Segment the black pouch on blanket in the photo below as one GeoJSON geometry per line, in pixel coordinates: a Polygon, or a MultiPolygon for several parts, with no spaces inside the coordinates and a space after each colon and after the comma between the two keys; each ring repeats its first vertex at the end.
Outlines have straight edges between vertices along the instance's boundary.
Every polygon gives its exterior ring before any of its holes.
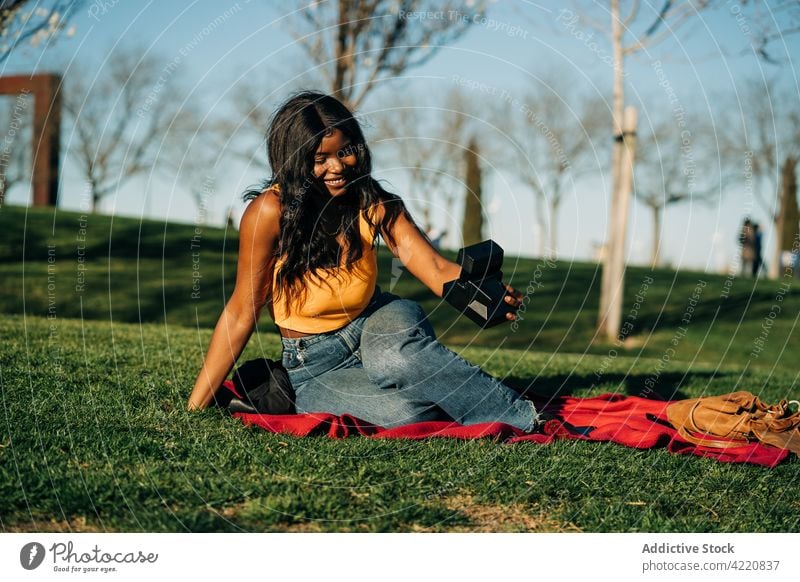
{"type": "Polygon", "coordinates": [[[273,414],[295,414],[295,394],[287,372],[280,362],[265,358],[260,358],[248,361],[235,370],[232,380],[238,397],[235,393],[226,405],[230,412],[273,414]]]}

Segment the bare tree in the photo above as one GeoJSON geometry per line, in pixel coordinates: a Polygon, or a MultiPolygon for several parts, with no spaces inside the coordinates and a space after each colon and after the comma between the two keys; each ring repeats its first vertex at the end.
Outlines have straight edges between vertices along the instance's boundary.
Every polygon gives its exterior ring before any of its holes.
{"type": "Polygon", "coordinates": [[[736,163],[744,161],[752,175],[751,184],[752,195],[775,228],[775,237],[772,255],[768,262],[768,274],[771,279],[779,276],[781,255],[783,248],[783,231],[780,227],[782,205],[780,201],[781,167],[787,159],[800,157],[800,114],[796,109],[797,95],[778,89],[777,79],[752,79],[744,80],[743,87],[731,101],[727,109],[729,115],[719,127],[728,157],[736,163]]]}
{"type": "MultiPolygon", "coordinates": [[[[609,339],[617,338],[620,327],[625,268],[624,251],[627,226],[626,219],[631,194],[624,185],[621,176],[631,173],[622,167],[626,150],[623,130],[625,58],[638,52],[651,49],[664,40],[673,37],[689,21],[706,9],[731,3],[720,0],[661,0],[656,4],[634,0],[609,0],[605,2],[580,2],[576,0],[572,3],[573,9],[564,8],[559,13],[557,20],[563,28],[575,34],[577,24],[590,26],[609,38],[611,49],[611,63],[613,72],[612,125],[615,142],[612,148],[612,197],[607,242],[608,251],[604,258],[598,325],[598,330],[609,339]]],[[[786,23],[790,16],[796,20],[776,28],[774,18],[774,9],[765,2],[753,0],[741,2],[751,18],[764,24],[765,29],[756,31],[753,36],[755,53],[763,57],[768,54],[767,47],[777,38],[775,34],[789,34],[795,31],[800,8],[797,2],[781,1],[779,7],[786,23]],[[770,18],[759,18],[765,11],[770,18]]]]}
{"type": "Polygon", "coordinates": [[[188,192],[196,208],[195,225],[204,226],[208,221],[208,213],[210,201],[217,192],[217,181],[223,154],[215,137],[217,130],[213,121],[203,122],[192,105],[186,105],[173,116],[170,130],[162,140],[164,145],[157,160],[156,166],[182,185],[188,192]]]}
{"type": "MultiPolygon", "coordinates": [[[[403,167],[409,179],[409,189],[403,197],[408,201],[426,232],[434,230],[432,211],[436,202],[450,209],[455,204],[454,181],[460,182],[463,176],[465,132],[469,119],[464,110],[463,100],[455,89],[443,101],[435,101],[421,94],[406,93],[401,96],[391,96],[386,99],[379,110],[369,111],[365,119],[374,131],[374,149],[378,155],[391,161],[391,165],[403,167]]],[[[444,226],[441,230],[445,231],[450,227],[444,226]]]]}
{"type": "Polygon", "coordinates": [[[381,125],[389,125],[381,128],[381,134],[386,136],[377,141],[380,149],[393,152],[395,156],[395,165],[400,165],[407,173],[409,180],[409,189],[403,196],[420,217],[420,223],[426,232],[432,229],[432,210],[434,199],[447,179],[451,159],[446,153],[449,145],[437,130],[424,134],[424,120],[432,120],[431,111],[410,104],[407,106],[392,108],[390,113],[382,115],[381,125]]]}
{"type": "Polygon", "coordinates": [[[736,3],[726,2],[731,13],[738,19],[744,17],[746,23],[743,31],[751,37],[751,48],[763,61],[775,64],[788,61],[791,55],[779,56],[783,51],[774,49],[774,44],[784,44],[786,36],[800,32],[800,4],[795,0],[741,0],[742,8],[737,9],[736,3]],[[742,13],[745,8],[746,14],[742,13]]]}
{"type": "Polygon", "coordinates": [[[409,70],[422,65],[429,61],[441,47],[453,42],[467,31],[483,8],[483,1],[469,2],[421,0],[324,0],[310,2],[299,14],[298,22],[292,33],[311,62],[315,64],[328,91],[354,110],[358,109],[379,81],[399,77],[409,70]]]}
{"type": "Polygon", "coordinates": [[[482,170],[480,160],[479,146],[476,138],[472,136],[464,152],[465,166],[465,187],[466,187],[464,212],[462,228],[462,238],[464,246],[476,244],[483,240],[483,217],[482,170]]]}
{"type": "Polygon", "coordinates": [[[597,167],[595,160],[599,143],[604,142],[599,136],[600,131],[606,129],[607,108],[601,99],[575,89],[578,84],[575,79],[556,70],[548,70],[529,92],[523,104],[517,110],[504,106],[500,121],[515,143],[509,149],[516,155],[506,157],[507,166],[533,191],[537,205],[536,219],[540,225],[539,255],[556,257],[557,253],[558,225],[558,213],[569,184],[597,167]]]}
{"type": "MultiPolygon", "coordinates": [[[[67,23],[84,2],[83,0],[3,0],[0,4],[0,57],[0,63],[4,61],[21,46],[26,43],[37,46],[43,43],[49,42],[65,29],[67,23]]],[[[66,30],[67,34],[71,34],[71,30],[66,30]]]]}
{"type": "Polygon", "coordinates": [[[226,102],[223,108],[215,110],[215,115],[208,120],[207,125],[209,139],[213,142],[217,151],[248,164],[256,164],[266,169],[265,137],[271,114],[271,104],[267,100],[271,88],[282,84],[290,90],[301,85],[282,81],[287,78],[303,79],[303,72],[291,70],[292,65],[279,69],[262,72],[252,72],[233,81],[234,88],[227,92],[226,102]]]}
{"type": "Polygon", "coordinates": [[[685,122],[684,127],[692,127],[695,131],[681,130],[673,120],[659,122],[647,135],[639,137],[633,191],[636,199],[650,209],[653,220],[651,264],[655,268],[660,262],[663,213],[668,206],[686,202],[700,202],[711,203],[719,198],[727,181],[724,176],[724,168],[714,165],[717,157],[714,145],[708,137],[713,135],[713,129],[703,128],[697,121],[685,122]]]}
{"type": "Polygon", "coordinates": [[[97,211],[97,206],[101,199],[118,190],[122,185],[135,176],[151,170],[169,151],[168,140],[181,132],[174,131],[183,112],[177,86],[178,81],[156,57],[141,55],[145,52],[127,48],[114,52],[95,80],[83,72],[73,71],[67,76],[70,80],[64,100],[64,107],[73,124],[72,137],[67,145],[67,151],[75,159],[91,189],[93,211],[97,211]]]}
{"type": "MultiPolygon", "coordinates": [[[[798,208],[797,191],[797,158],[790,155],[786,159],[782,167],[780,188],[781,208],[778,230],[781,236],[781,250],[796,255],[800,249],[798,249],[800,233],[800,212],[798,208]]],[[[782,267],[786,268],[786,264],[782,262],[782,267]]]]}
{"type": "Polygon", "coordinates": [[[277,78],[288,88],[315,86],[337,97],[353,111],[357,111],[371,92],[383,81],[400,77],[410,70],[426,63],[445,45],[459,39],[474,23],[474,17],[482,13],[485,1],[381,0],[301,0],[299,9],[288,27],[307,61],[297,60],[273,69],[269,75],[261,76],[254,72],[237,81],[237,90],[231,92],[230,104],[234,115],[216,120],[214,127],[216,138],[226,152],[248,163],[253,163],[256,144],[263,145],[264,133],[270,117],[270,104],[265,101],[264,87],[275,86],[277,78]]]}
{"type": "Polygon", "coordinates": [[[641,18],[639,1],[632,2],[628,14],[622,18],[619,0],[610,0],[610,34],[613,56],[613,79],[612,118],[613,134],[616,138],[612,147],[612,189],[611,218],[609,222],[608,249],[602,275],[602,286],[598,319],[598,329],[602,330],[608,339],[614,339],[619,335],[625,271],[624,252],[627,224],[621,217],[626,217],[630,194],[625,189],[621,180],[624,151],[623,112],[625,108],[624,89],[624,65],[626,57],[651,46],[669,36],[690,17],[708,6],[708,1],[664,1],[655,17],[646,13],[645,18],[650,21],[644,30],[629,44],[624,43],[625,34],[641,18]]]}
{"type": "Polygon", "coordinates": [[[625,64],[626,57],[654,46],[669,37],[673,37],[678,29],[694,16],[711,5],[713,0],[662,0],[657,7],[634,0],[626,3],[627,9],[624,15],[620,0],[608,0],[608,3],[592,3],[581,8],[576,0],[573,4],[574,10],[562,9],[557,20],[567,29],[575,30],[576,24],[590,26],[609,38],[611,46],[611,67],[613,74],[612,107],[612,133],[615,139],[612,146],[611,165],[612,179],[610,213],[608,224],[607,249],[604,260],[598,321],[598,331],[608,339],[617,338],[620,328],[625,269],[624,254],[628,211],[631,194],[623,177],[632,173],[632,168],[623,168],[623,164],[630,159],[630,152],[624,142],[623,116],[626,109],[624,92],[625,64]]]}

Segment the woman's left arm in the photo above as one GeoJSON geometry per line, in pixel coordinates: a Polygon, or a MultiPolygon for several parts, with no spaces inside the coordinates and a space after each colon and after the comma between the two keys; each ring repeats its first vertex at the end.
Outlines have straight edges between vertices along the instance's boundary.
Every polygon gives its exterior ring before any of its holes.
{"type": "MultiPolygon", "coordinates": [[[[443,296],[444,284],[458,278],[461,272],[461,267],[456,263],[445,258],[431,245],[429,241],[402,212],[394,223],[391,234],[394,236],[383,236],[393,255],[398,258],[409,271],[439,297],[443,296]],[[390,243],[393,237],[395,245],[390,243]]],[[[506,302],[516,310],[521,306],[523,295],[508,284],[504,285],[508,293],[505,298],[506,302]]],[[[510,313],[506,316],[511,321],[515,320],[514,314],[510,313]]]]}

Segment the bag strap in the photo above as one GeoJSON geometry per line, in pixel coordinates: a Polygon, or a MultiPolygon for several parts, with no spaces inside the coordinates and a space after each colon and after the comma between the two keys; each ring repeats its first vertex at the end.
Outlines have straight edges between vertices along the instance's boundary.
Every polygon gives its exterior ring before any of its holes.
{"type": "MultiPolygon", "coordinates": [[[[680,425],[677,430],[678,434],[687,441],[694,444],[718,448],[730,448],[742,446],[750,442],[749,439],[741,440],[722,440],[707,438],[701,438],[691,435],[685,425],[680,425]]],[[[698,427],[694,419],[694,412],[700,404],[702,400],[698,399],[689,411],[688,418],[693,430],[698,433],[708,436],[708,434],[698,427]]],[[[743,417],[736,426],[738,427],[745,419],[743,417]]]]}
{"type": "MultiPolygon", "coordinates": [[[[707,446],[715,448],[732,448],[742,446],[752,441],[752,439],[746,438],[742,440],[735,439],[723,440],[708,438],[708,433],[699,428],[694,419],[694,413],[696,409],[701,403],[699,399],[691,408],[688,415],[688,419],[694,432],[704,435],[705,439],[692,435],[684,425],[679,426],[677,429],[678,434],[685,440],[696,445],[707,446]]],[[[796,424],[800,409],[789,417],[782,419],[770,419],[774,423],[780,423],[780,421],[788,421],[792,424],[796,424]]],[[[788,405],[795,404],[800,408],[800,401],[792,400],[787,402],[787,405],[784,411],[788,410],[788,405]]],[[[747,420],[747,416],[743,415],[735,427],[728,434],[737,428],[743,422],[747,420]]],[[[766,410],[766,414],[782,414],[780,410],[766,410]]],[[[757,440],[763,441],[763,437],[756,433],[757,440]]],[[[789,427],[783,427],[779,430],[784,430],[789,427]]],[[[765,429],[755,429],[759,432],[765,429]]],[[[765,430],[769,431],[768,426],[765,430]]]]}

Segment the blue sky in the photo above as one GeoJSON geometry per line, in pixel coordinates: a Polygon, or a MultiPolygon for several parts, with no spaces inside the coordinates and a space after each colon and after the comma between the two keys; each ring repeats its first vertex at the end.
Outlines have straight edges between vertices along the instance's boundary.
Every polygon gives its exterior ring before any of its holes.
{"type": "MultiPolygon", "coordinates": [[[[133,45],[158,54],[166,63],[180,56],[178,74],[208,114],[229,110],[225,104],[241,76],[263,80],[263,101],[271,110],[291,92],[290,75],[308,65],[287,31],[287,3],[247,1],[146,2],[99,0],[87,3],[71,22],[76,32],[43,52],[30,47],[16,54],[5,64],[3,72],[65,70],[68,83],[71,62],[98,71],[115,45],[133,45]],[[207,26],[222,15],[224,21],[209,33],[207,26]]],[[[592,91],[610,100],[611,69],[603,60],[611,52],[608,42],[595,32],[596,46],[566,29],[559,17],[561,2],[494,2],[486,15],[493,21],[474,25],[459,41],[443,49],[425,66],[409,71],[408,77],[383,84],[365,103],[363,110],[380,109],[386,94],[421,91],[434,99],[451,89],[455,74],[520,95],[548,69],[562,70],[582,86],[575,89],[592,91]]],[[[798,37],[788,38],[783,57],[789,61],[777,67],[758,60],[748,48],[747,27],[754,24],[737,18],[738,3],[731,1],[701,15],[649,52],[627,59],[626,99],[640,108],[640,128],[670,109],[670,102],[652,64],[657,60],[681,104],[702,116],[715,115],[742,83],[765,76],[780,78],[780,83],[797,94],[797,71],[790,56],[798,53],[798,37]]],[[[664,217],[663,258],[682,268],[716,271],[728,268],[734,254],[734,237],[746,209],[772,233],[766,214],[734,183],[714,205],[686,204],[670,207],[664,217]]],[[[565,196],[559,222],[559,255],[584,261],[592,256],[592,244],[605,239],[609,177],[606,168],[580,181],[565,196]]],[[[536,252],[533,196],[512,175],[492,173],[486,182],[492,216],[488,233],[510,253],[531,256],[536,252]]],[[[140,177],[128,183],[116,196],[103,202],[103,212],[193,222],[197,209],[182,184],[163,176],[140,177]]],[[[216,181],[216,191],[209,205],[209,222],[221,223],[229,206],[241,214],[241,190],[265,176],[259,168],[229,161],[216,181]]],[[[630,262],[644,264],[648,259],[652,225],[649,213],[640,203],[632,202],[628,238],[630,262]]],[[[81,181],[70,161],[65,162],[60,205],[67,210],[79,208],[81,181]]],[[[380,155],[375,174],[389,179],[394,190],[402,195],[407,183],[380,155]]],[[[461,206],[449,208],[441,201],[434,215],[441,226],[458,222],[461,206]]],[[[10,192],[9,203],[25,203],[30,194],[21,188],[10,192]]],[[[447,246],[458,246],[453,232],[447,246]]],[[[599,158],[598,168],[608,162],[599,158]]],[[[584,36],[592,29],[580,28],[584,36]]]]}

